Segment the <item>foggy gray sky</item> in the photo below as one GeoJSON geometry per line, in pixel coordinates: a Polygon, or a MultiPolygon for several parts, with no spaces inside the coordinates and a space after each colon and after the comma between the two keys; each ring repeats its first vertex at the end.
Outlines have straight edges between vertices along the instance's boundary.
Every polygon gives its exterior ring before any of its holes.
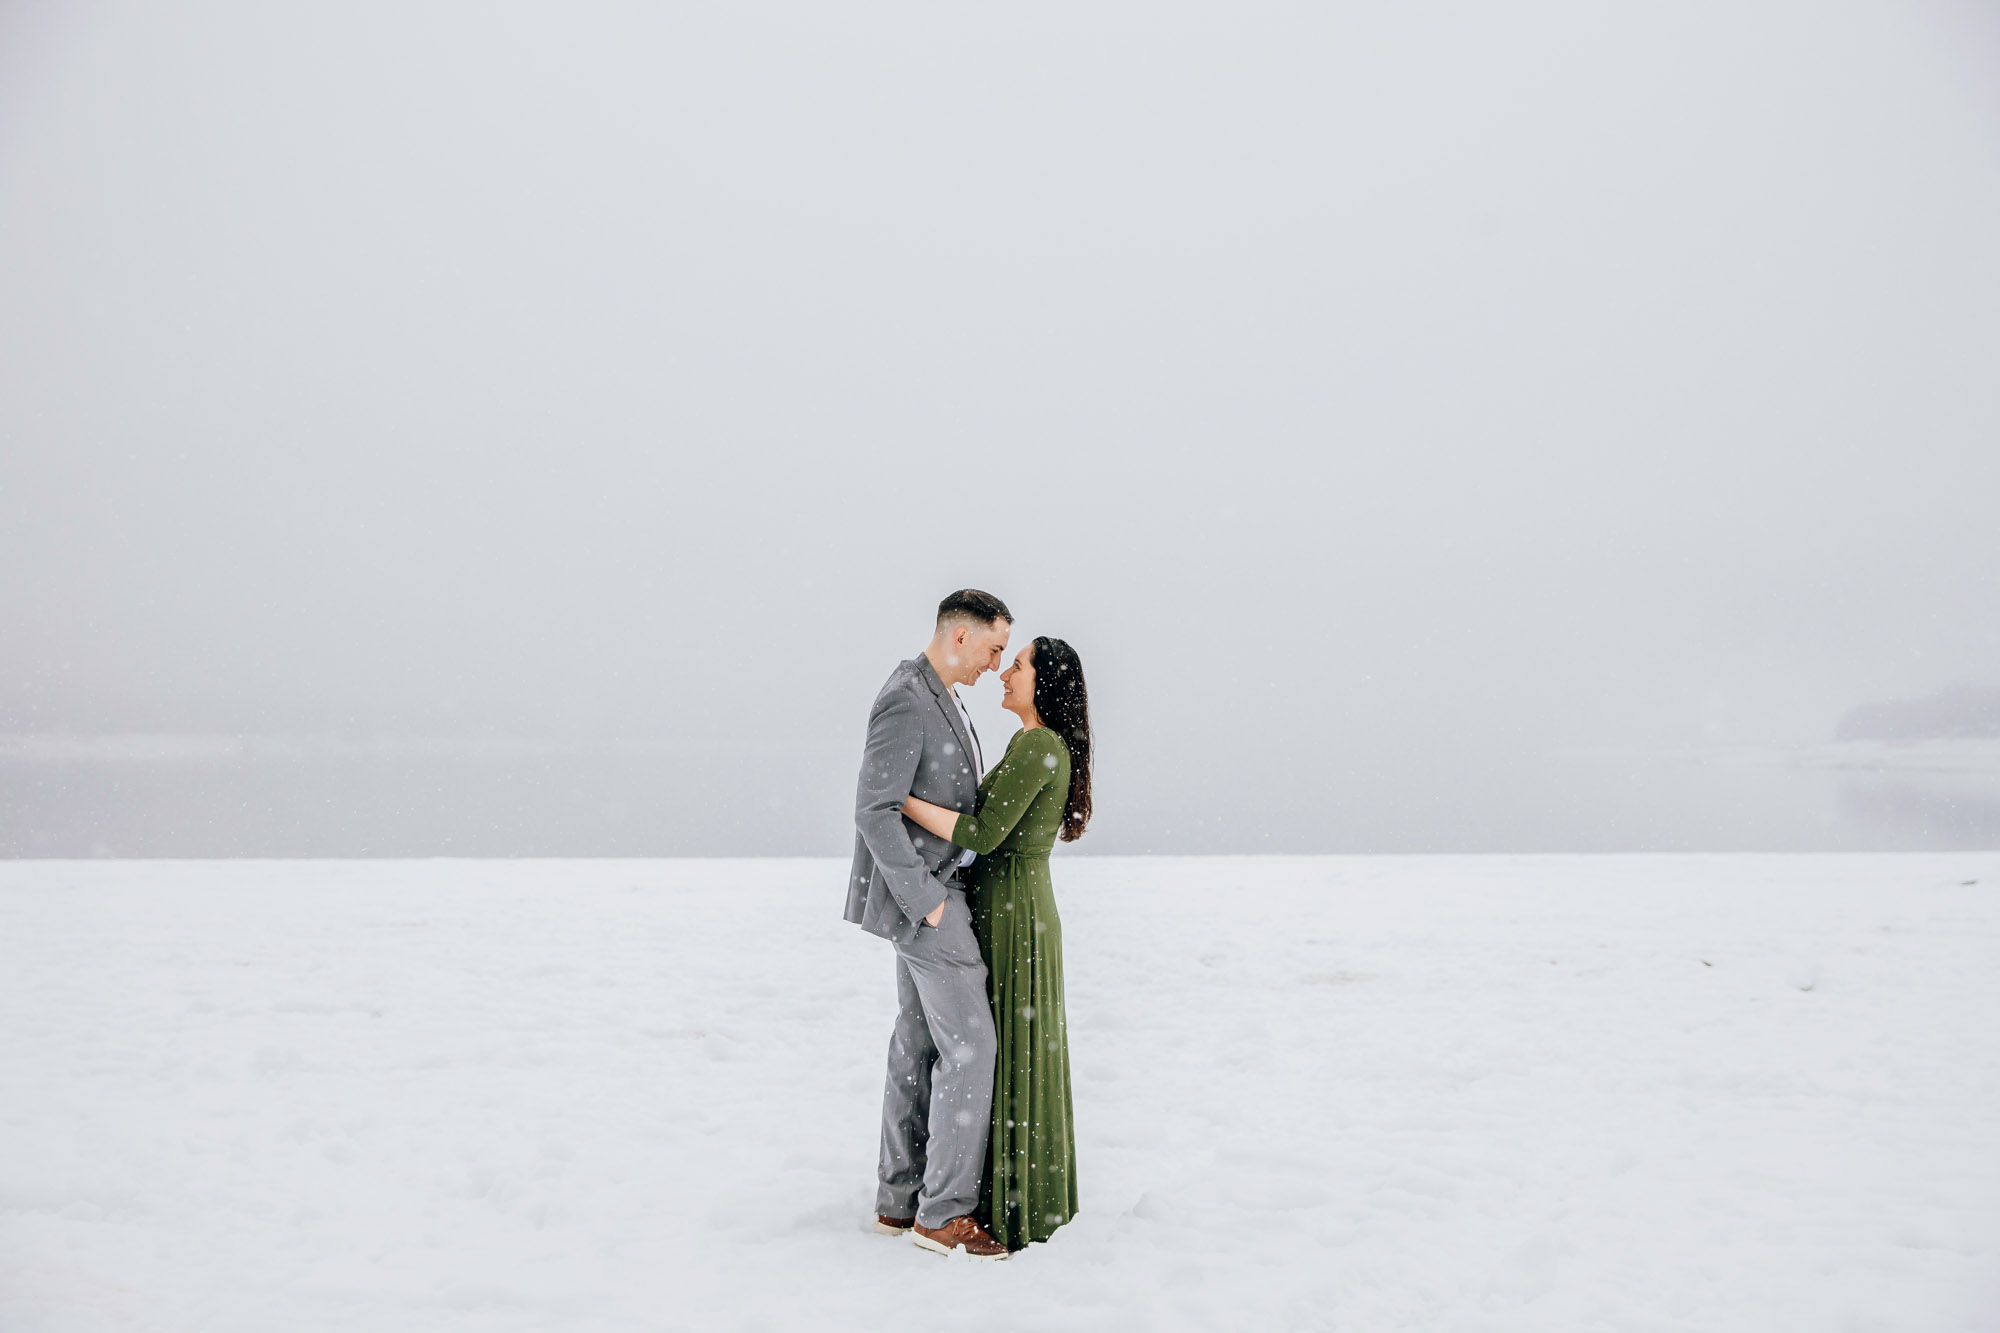
{"type": "MultiPolygon", "coordinates": [[[[943,592],[981,585],[1084,656],[1100,730],[1098,851],[1782,845],[1756,816],[1620,803],[1605,774],[1554,756],[1821,742],[1851,704],[2000,676],[2000,16],[1975,2],[1043,7],[974,11],[922,6],[94,5],[8,0],[0,20],[0,730],[529,739],[680,755],[699,777],[620,818],[679,832],[605,850],[842,851],[865,709],[893,662],[918,651],[943,592]]],[[[973,698],[990,750],[1011,730],[990,680],[973,698]]]]}

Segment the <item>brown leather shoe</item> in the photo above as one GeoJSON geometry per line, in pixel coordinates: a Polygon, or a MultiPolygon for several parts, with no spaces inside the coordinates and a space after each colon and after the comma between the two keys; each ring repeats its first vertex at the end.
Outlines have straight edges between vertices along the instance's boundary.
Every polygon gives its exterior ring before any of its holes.
{"type": "Polygon", "coordinates": [[[889,1235],[903,1235],[909,1233],[914,1225],[914,1218],[899,1218],[878,1214],[875,1219],[874,1230],[879,1233],[889,1235]]]}
{"type": "Polygon", "coordinates": [[[1008,1251],[981,1228],[969,1214],[952,1219],[937,1229],[927,1228],[919,1224],[912,1227],[912,1236],[916,1245],[941,1254],[948,1254],[955,1249],[962,1250],[973,1258],[988,1260],[1006,1260],[1008,1251]]]}

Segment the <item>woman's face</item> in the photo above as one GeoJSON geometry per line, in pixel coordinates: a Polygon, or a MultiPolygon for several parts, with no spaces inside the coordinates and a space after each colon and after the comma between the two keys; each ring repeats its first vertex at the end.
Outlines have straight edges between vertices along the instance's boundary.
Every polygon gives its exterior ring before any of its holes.
{"type": "Polygon", "coordinates": [[[1032,662],[1033,643],[1022,648],[1016,656],[1012,665],[1001,673],[1004,692],[1002,701],[1003,707],[1024,715],[1033,710],[1035,675],[1032,662]]]}

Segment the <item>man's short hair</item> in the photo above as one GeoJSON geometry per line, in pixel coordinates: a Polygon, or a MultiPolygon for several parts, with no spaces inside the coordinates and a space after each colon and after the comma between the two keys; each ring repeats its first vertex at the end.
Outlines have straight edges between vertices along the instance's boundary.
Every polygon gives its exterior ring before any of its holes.
{"type": "Polygon", "coordinates": [[[942,600],[938,607],[937,624],[940,628],[949,622],[962,619],[975,621],[983,625],[990,625],[999,619],[1012,623],[1013,618],[1007,606],[997,597],[981,590],[968,588],[953,592],[942,600]]]}

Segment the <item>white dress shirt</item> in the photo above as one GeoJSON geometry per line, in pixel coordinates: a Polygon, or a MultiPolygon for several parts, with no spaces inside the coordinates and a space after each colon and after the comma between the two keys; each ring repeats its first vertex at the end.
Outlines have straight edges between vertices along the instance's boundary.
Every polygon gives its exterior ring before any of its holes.
{"type": "MultiPolygon", "coordinates": [[[[972,742],[972,755],[975,777],[983,777],[983,759],[977,735],[964,704],[956,692],[955,687],[950,687],[949,692],[965,724],[965,729],[972,742]]],[[[968,849],[963,851],[958,863],[961,868],[971,864],[977,855],[968,849]]]]}

